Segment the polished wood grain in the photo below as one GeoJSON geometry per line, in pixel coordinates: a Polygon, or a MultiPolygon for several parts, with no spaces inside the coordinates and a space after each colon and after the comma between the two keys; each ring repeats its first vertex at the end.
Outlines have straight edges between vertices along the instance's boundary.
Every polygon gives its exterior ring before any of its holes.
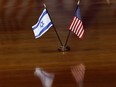
{"type": "MultiPolygon", "coordinates": [[[[43,69],[48,72],[55,73],[55,77],[53,87],[78,87],[73,76],[71,73],[70,68],[81,63],[85,65],[86,69],[84,83],[84,87],[116,87],[116,68],[115,70],[116,64],[116,0],[111,0],[111,3],[108,5],[105,0],[82,0],[80,5],[81,9],[81,13],[82,19],[84,26],[85,32],[84,36],[81,40],[75,35],[71,32],[70,39],[69,37],[68,46],[72,49],[68,52],[59,52],[57,49],[61,46],[55,33],[53,27],[40,38],[38,39],[34,39],[34,35],[31,27],[36,23],[43,9],[42,1],[38,0],[0,0],[0,87],[42,87],[42,85],[39,78],[34,75],[34,71],[37,66],[43,69]]],[[[52,19],[60,37],[64,44],[68,33],[68,28],[74,14],[75,8],[76,8],[76,4],[75,0],[46,0],[45,2],[52,19]]]]}

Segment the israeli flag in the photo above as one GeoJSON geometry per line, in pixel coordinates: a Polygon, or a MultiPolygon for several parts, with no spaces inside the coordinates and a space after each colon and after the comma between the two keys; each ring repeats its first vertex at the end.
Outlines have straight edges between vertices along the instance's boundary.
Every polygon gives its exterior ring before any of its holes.
{"type": "Polygon", "coordinates": [[[45,8],[39,18],[38,22],[33,26],[32,27],[32,28],[34,32],[35,37],[36,39],[43,35],[51,26],[53,26],[52,22],[51,22],[50,18],[46,9],[45,8]]]}

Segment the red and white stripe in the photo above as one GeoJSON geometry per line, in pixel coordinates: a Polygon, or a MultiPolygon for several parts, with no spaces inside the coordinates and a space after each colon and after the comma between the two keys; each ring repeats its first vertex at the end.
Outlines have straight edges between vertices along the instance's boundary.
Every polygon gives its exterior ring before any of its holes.
{"type": "Polygon", "coordinates": [[[83,82],[85,71],[85,66],[83,64],[79,64],[81,65],[73,66],[71,69],[71,71],[77,83],[82,82],[83,82]]]}
{"type": "Polygon", "coordinates": [[[73,31],[76,35],[80,38],[83,36],[84,32],[82,21],[75,16],[73,19],[73,20],[69,28],[69,30],[73,31]]]}

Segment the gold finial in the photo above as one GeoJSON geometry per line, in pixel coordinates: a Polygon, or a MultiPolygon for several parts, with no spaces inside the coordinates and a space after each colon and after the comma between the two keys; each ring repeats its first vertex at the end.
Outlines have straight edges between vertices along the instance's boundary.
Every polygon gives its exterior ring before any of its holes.
{"type": "Polygon", "coordinates": [[[81,4],[80,3],[80,0],[78,0],[77,5],[81,4]]]}
{"type": "Polygon", "coordinates": [[[43,4],[46,9],[46,4],[44,2],[43,4]]]}

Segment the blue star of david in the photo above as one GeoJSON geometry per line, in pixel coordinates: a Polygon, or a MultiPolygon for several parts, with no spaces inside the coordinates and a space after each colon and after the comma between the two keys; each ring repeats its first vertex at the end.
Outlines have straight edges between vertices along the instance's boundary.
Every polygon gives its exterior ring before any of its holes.
{"type": "Polygon", "coordinates": [[[44,25],[43,21],[40,22],[40,27],[43,27],[44,25]]]}

